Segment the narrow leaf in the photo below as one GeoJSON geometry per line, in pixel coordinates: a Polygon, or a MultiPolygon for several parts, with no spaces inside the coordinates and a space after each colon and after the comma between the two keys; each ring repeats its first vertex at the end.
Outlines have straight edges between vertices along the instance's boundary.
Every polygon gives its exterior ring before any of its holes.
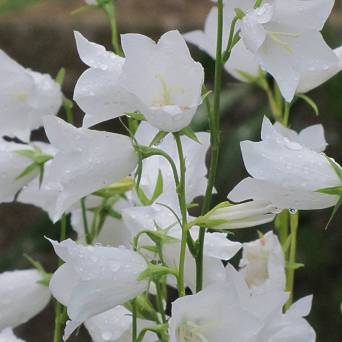
{"type": "Polygon", "coordinates": [[[185,128],[181,130],[181,134],[185,135],[186,136],[192,140],[198,143],[200,143],[196,134],[190,127],[186,127],[188,128],[185,128]]]}
{"type": "Polygon", "coordinates": [[[317,116],[319,116],[319,109],[317,105],[311,98],[306,95],[302,94],[298,94],[297,97],[302,99],[303,100],[312,108],[316,115],[317,116]]]}
{"type": "Polygon", "coordinates": [[[16,178],[16,180],[18,180],[30,174],[31,173],[36,171],[39,170],[40,167],[39,164],[38,164],[34,162],[25,168],[16,178]]]}
{"type": "Polygon", "coordinates": [[[337,212],[341,206],[342,204],[342,196],[341,196],[338,202],[335,206],[328,222],[325,228],[325,230],[327,230],[337,213],[337,212]]]}

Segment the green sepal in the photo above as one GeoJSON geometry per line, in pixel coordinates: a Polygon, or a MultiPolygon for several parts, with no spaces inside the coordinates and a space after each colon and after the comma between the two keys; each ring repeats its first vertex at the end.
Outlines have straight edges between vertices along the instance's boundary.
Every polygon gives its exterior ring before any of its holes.
{"type": "Polygon", "coordinates": [[[235,8],[234,10],[236,15],[240,20],[244,18],[246,14],[245,14],[243,10],[239,8],[235,8]]]}
{"type": "Polygon", "coordinates": [[[190,127],[187,127],[183,129],[180,132],[181,134],[186,136],[192,140],[198,143],[200,143],[200,142],[196,134],[190,127]]]}
{"type": "Polygon", "coordinates": [[[144,271],[140,273],[137,280],[139,281],[146,280],[158,281],[161,277],[168,275],[174,275],[177,279],[178,277],[178,272],[175,270],[165,266],[152,264],[153,263],[149,263],[147,267],[144,271]]]}
{"type": "Polygon", "coordinates": [[[342,184],[342,170],[341,166],[336,163],[334,159],[327,157],[328,160],[330,164],[333,168],[335,172],[341,181],[342,184]]]}
{"type": "Polygon", "coordinates": [[[61,67],[56,76],[55,81],[61,86],[63,85],[65,77],[65,68],[61,67]]]}
{"type": "Polygon", "coordinates": [[[342,196],[342,184],[341,186],[326,188],[320,189],[315,192],[317,192],[330,195],[335,195],[342,196]]]}
{"type": "Polygon", "coordinates": [[[158,176],[152,197],[149,199],[141,188],[137,188],[137,194],[142,204],[146,206],[154,203],[162,193],[163,191],[163,176],[160,169],[158,171],[158,176]]]}
{"type": "Polygon", "coordinates": [[[289,262],[287,263],[286,264],[286,268],[288,269],[295,270],[305,267],[305,265],[303,263],[289,262]]]}
{"type": "Polygon", "coordinates": [[[127,114],[125,115],[133,119],[140,121],[145,121],[145,118],[143,114],[138,112],[132,112],[128,113],[124,113],[127,114]]]}
{"type": "Polygon", "coordinates": [[[53,275],[49,273],[45,271],[45,270],[41,264],[41,263],[35,260],[28,255],[26,254],[24,254],[24,256],[32,265],[40,274],[42,278],[36,283],[38,283],[47,287],[48,287],[52,276],[53,275]]]}
{"type": "Polygon", "coordinates": [[[154,136],[154,137],[150,143],[149,145],[150,147],[155,145],[159,145],[164,138],[169,134],[168,132],[160,131],[154,136]]]}
{"type": "Polygon", "coordinates": [[[94,195],[105,198],[110,198],[117,195],[123,194],[133,189],[134,185],[134,183],[131,177],[124,177],[123,179],[117,182],[110,184],[110,185],[95,192],[94,195]]]}
{"type": "Polygon", "coordinates": [[[302,94],[298,94],[297,97],[305,101],[313,110],[316,116],[319,116],[319,109],[317,105],[309,96],[302,94]]]}
{"type": "Polygon", "coordinates": [[[40,166],[34,162],[33,162],[24,169],[16,178],[16,180],[18,180],[25,177],[34,172],[37,171],[39,172],[40,170],[40,166]]]}
{"type": "MultiPolygon", "coordinates": [[[[151,320],[152,321],[156,321],[158,320],[158,316],[153,306],[150,302],[146,295],[142,294],[137,296],[134,300],[135,308],[137,313],[137,317],[141,319],[151,320]]],[[[130,311],[132,313],[133,309],[131,302],[129,302],[124,305],[126,309],[130,311]]]]}
{"type": "Polygon", "coordinates": [[[160,324],[145,328],[141,330],[137,338],[136,342],[142,342],[144,339],[146,333],[148,332],[152,332],[158,335],[158,336],[162,336],[161,340],[169,340],[168,331],[168,324],[166,323],[164,324],[160,324]]]}
{"type": "Polygon", "coordinates": [[[335,206],[332,213],[326,226],[325,225],[325,229],[326,231],[333,220],[342,204],[342,195],[339,200],[335,206]]]}

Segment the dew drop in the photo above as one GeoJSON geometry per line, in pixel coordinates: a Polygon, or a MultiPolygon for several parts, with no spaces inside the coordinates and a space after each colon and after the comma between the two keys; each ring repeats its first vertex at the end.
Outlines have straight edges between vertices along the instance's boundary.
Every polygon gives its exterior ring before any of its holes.
{"type": "Polygon", "coordinates": [[[298,213],[298,210],[296,209],[291,208],[290,210],[289,208],[289,213],[292,215],[294,215],[298,213]]]}

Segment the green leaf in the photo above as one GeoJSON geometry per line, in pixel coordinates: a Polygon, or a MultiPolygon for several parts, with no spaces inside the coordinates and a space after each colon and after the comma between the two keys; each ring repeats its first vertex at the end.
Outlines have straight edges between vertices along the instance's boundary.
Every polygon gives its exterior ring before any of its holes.
{"type": "Polygon", "coordinates": [[[16,178],[16,180],[18,180],[32,173],[33,172],[38,171],[40,170],[40,166],[37,163],[33,162],[33,163],[26,167],[16,178]]]}
{"type": "Polygon", "coordinates": [[[158,197],[162,194],[163,190],[163,177],[161,172],[159,169],[158,174],[158,176],[155,187],[154,191],[151,198],[149,199],[141,188],[138,188],[137,190],[137,194],[142,204],[146,206],[149,205],[153,204],[158,197]]]}
{"type": "Polygon", "coordinates": [[[63,85],[65,77],[65,68],[61,67],[56,76],[55,81],[61,86],[63,85]]]}
{"type": "Polygon", "coordinates": [[[341,181],[342,183],[342,169],[340,165],[332,158],[327,157],[328,160],[330,164],[333,168],[335,172],[341,181]]]}
{"type": "Polygon", "coordinates": [[[196,134],[190,127],[187,127],[183,129],[179,132],[182,134],[186,136],[192,140],[198,143],[200,143],[200,142],[196,134]]]}
{"type": "Polygon", "coordinates": [[[335,195],[342,196],[342,184],[341,186],[327,188],[323,188],[315,191],[317,192],[330,195],[335,195]]]}
{"type": "MultiPolygon", "coordinates": [[[[135,310],[136,308],[138,318],[154,321],[157,321],[158,319],[157,313],[147,297],[143,294],[137,296],[134,300],[135,304],[135,310]]],[[[128,310],[132,312],[133,308],[131,302],[128,302],[128,303],[124,305],[128,310]]]]}
{"type": "Polygon", "coordinates": [[[312,108],[316,115],[317,116],[319,116],[319,109],[317,105],[311,98],[306,95],[302,94],[298,94],[297,97],[303,100],[312,108]]]}

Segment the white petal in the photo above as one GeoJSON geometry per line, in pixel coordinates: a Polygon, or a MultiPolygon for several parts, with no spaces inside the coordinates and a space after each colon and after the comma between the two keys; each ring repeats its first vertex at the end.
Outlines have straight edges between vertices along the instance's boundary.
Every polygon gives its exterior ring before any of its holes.
{"type": "Polygon", "coordinates": [[[208,256],[222,260],[229,260],[241,249],[242,245],[240,242],[232,241],[227,238],[226,234],[220,233],[208,233],[205,235],[204,250],[204,254],[208,256]]]}
{"type": "Polygon", "coordinates": [[[240,202],[251,199],[256,200],[263,200],[271,202],[274,205],[281,209],[289,209],[308,210],[329,208],[330,207],[335,206],[338,200],[338,196],[321,194],[316,192],[303,190],[303,189],[283,187],[277,184],[261,180],[254,179],[249,177],[241,181],[228,195],[229,199],[235,202],[240,202]]]}
{"type": "Polygon", "coordinates": [[[126,136],[106,132],[94,131],[83,128],[76,128],[57,118],[47,117],[45,121],[45,130],[50,141],[59,151],[51,163],[49,175],[45,178],[45,185],[53,189],[57,189],[61,192],[57,200],[54,218],[56,220],[77,201],[83,197],[112,183],[121,179],[130,174],[136,166],[137,158],[132,146],[129,138],[126,136]]]}
{"type": "Polygon", "coordinates": [[[50,293],[48,288],[38,283],[42,278],[38,271],[33,269],[25,270],[6,272],[0,274],[0,331],[9,327],[15,327],[26,322],[43,310],[50,300],[50,293]]]}
{"type": "Polygon", "coordinates": [[[88,41],[79,31],[74,31],[75,38],[78,52],[81,59],[85,64],[93,68],[96,68],[104,70],[110,69],[120,71],[124,62],[124,58],[116,55],[112,52],[106,51],[104,47],[98,44],[88,41]]]}
{"type": "Polygon", "coordinates": [[[288,309],[287,314],[296,317],[304,317],[308,316],[311,310],[313,298],[313,296],[311,295],[300,299],[293,304],[292,304],[290,308],[288,309]]]}
{"type": "Polygon", "coordinates": [[[274,0],[274,15],[273,20],[281,24],[290,26],[296,29],[309,30],[321,30],[329,16],[334,5],[335,0],[288,0],[285,2],[281,0],[274,0]]]}
{"type": "Polygon", "coordinates": [[[25,342],[24,340],[17,338],[14,334],[12,329],[11,328],[7,328],[0,332],[0,342],[25,342]]]}
{"type": "Polygon", "coordinates": [[[315,151],[319,152],[323,152],[326,148],[328,144],[325,138],[324,130],[323,126],[319,124],[320,125],[316,125],[310,126],[302,130],[299,134],[299,140],[301,144],[315,151]]]}

